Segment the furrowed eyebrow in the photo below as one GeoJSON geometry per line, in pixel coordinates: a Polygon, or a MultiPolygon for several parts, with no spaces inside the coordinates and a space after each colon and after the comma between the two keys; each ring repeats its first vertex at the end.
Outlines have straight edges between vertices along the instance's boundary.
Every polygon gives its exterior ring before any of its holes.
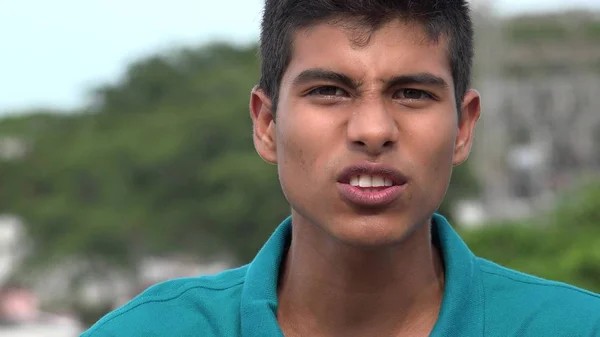
{"type": "Polygon", "coordinates": [[[434,75],[430,73],[417,73],[415,74],[411,74],[396,76],[384,81],[387,87],[404,86],[416,85],[423,86],[432,86],[437,87],[446,91],[449,87],[448,83],[442,78],[438,76],[434,75]]]}
{"type": "MultiPolygon", "coordinates": [[[[302,72],[293,80],[292,85],[297,86],[316,81],[332,82],[352,89],[358,89],[362,84],[363,82],[355,81],[348,76],[337,72],[319,68],[315,68],[311,69],[308,69],[302,72]]],[[[449,88],[449,84],[441,77],[428,73],[416,73],[414,74],[409,74],[396,76],[382,81],[386,84],[387,87],[404,86],[416,85],[421,86],[433,86],[446,91],[449,88]]]]}
{"type": "Polygon", "coordinates": [[[310,82],[319,81],[330,82],[334,83],[353,89],[355,89],[361,86],[361,83],[353,80],[346,75],[332,71],[318,68],[309,69],[302,72],[293,80],[292,85],[297,86],[302,85],[310,82]]]}

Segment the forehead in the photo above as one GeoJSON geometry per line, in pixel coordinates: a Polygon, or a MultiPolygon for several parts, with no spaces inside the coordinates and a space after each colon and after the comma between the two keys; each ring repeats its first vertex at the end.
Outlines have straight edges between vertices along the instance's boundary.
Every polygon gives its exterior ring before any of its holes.
{"type": "Polygon", "coordinates": [[[421,24],[404,22],[400,20],[393,20],[374,30],[355,25],[351,22],[338,21],[321,23],[296,31],[292,40],[292,53],[288,67],[283,77],[283,83],[299,73],[309,68],[321,68],[342,72],[349,76],[364,79],[386,77],[409,73],[419,73],[428,72],[443,78],[448,83],[452,83],[451,69],[448,54],[448,40],[443,36],[436,40],[432,40],[426,33],[421,24]]]}

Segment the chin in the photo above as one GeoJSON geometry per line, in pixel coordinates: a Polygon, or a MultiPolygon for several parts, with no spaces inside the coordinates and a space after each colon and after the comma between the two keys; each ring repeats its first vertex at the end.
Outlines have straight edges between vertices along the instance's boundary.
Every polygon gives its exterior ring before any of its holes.
{"type": "Polygon", "coordinates": [[[405,216],[399,215],[389,215],[378,213],[373,214],[354,214],[350,216],[342,217],[337,217],[337,219],[328,223],[326,230],[337,239],[342,242],[352,246],[371,249],[378,248],[400,244],[404,241],[418,228],[423,224],[412,221],[405,216]]]}

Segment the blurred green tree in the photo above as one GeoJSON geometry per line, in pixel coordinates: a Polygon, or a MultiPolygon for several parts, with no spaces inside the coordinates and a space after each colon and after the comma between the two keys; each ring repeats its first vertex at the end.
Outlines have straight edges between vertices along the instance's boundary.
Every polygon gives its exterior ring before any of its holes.
{"type": "Polygon", "coordinates": [[[555,210],[534,220],[510,223],[492,224],[477,230],[462,229],[461,232],[466,242],[477,255],[517,270],[535,275],[576,285],[596,292],[600,292],[600,220],[600,180],[594,180],[580,185],[564,194],[555,210]]]}

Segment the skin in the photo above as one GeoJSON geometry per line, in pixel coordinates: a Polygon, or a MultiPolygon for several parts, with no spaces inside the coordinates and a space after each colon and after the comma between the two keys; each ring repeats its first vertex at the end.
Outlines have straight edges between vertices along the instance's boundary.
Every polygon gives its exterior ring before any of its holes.
{"type": "Polygon", "coordinates": [[[282,79],[276,119],[272,102],[261,88],[252,90],[250,106],[256,151],[264,160],[277,165],[282,189],[292,208],[292,241],[280,276],[278,319],[286,336],[428,336],[435,325],[443,297],[443,263],[430,235],[431,217],[444,197],[453,167],[465,161],[470,151],[474,129],[480,114],[480,95],[472,89],[467,92],[462,103],[462,118],[458,118],[453,83],[445,38],[436,43],[429,41],[420,26],[393,20],[373,33],[367,44],[355,44],[358,32],[338,25],[322,23],[297,32],[293,44],[293,55],[282,79]],[[397,200],[383,208],[362,208],[343,199],[336,186],[338,176],[344,168],[365,162],[382,163],[396,168],[409,178],[404,190],[397,200]]]}

